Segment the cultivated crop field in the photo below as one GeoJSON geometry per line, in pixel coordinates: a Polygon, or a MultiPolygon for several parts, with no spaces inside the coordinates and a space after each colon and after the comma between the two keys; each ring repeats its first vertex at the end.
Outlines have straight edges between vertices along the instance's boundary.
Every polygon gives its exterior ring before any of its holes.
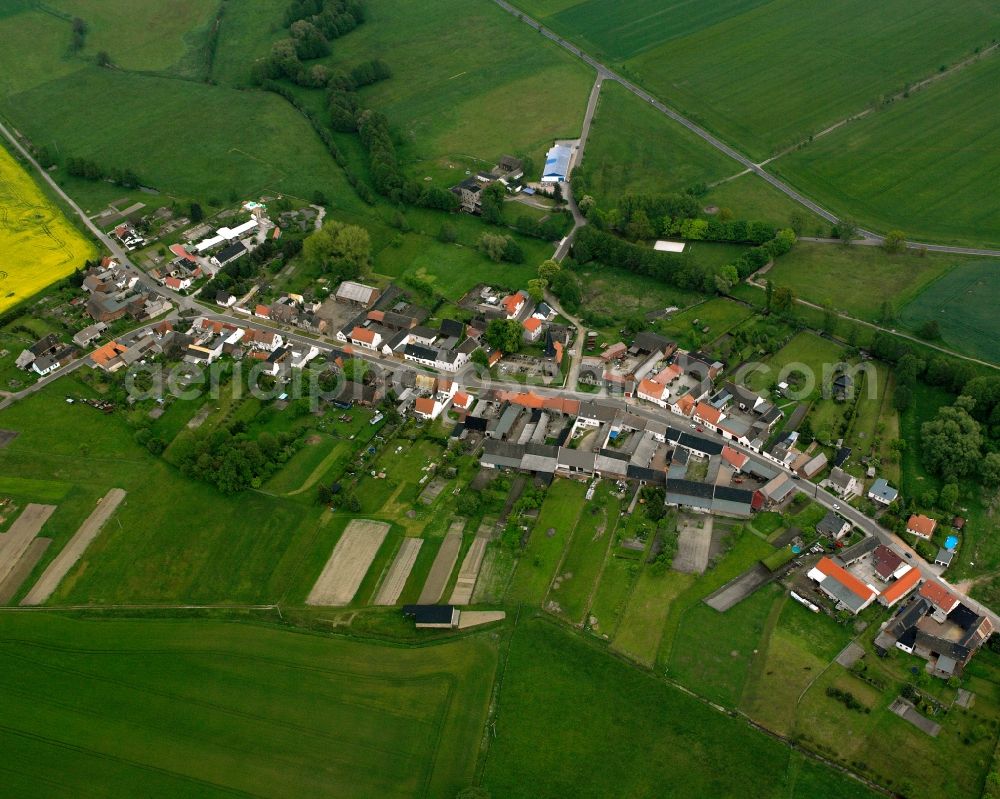
{"type": "Polygon", "coordinates": [[[1000,198],[995,190],[995,176],[1000,168],[1000,109],[993,99],[1000,77],[1000,57],[995,53],[878,113],[851,124],[773,163],[773,168],[835,211],[859,218],[881,230],[901,228],[913,238],[943,243],[972,243],[982,246],[1000,246],[1000,198]]]}
{"type": "Polygon", "coordinates": [[[930,285],[902,309],[902,321],[913,328],[933,319],[938,322],[945,343],[969,354],[995,362],[1000,362],[1000,316],[997,312],[997,300],[1000,295],[1000,273],[995,261],[979,261],[958,266],[930,285]]]}
{"type": "Polygon", "coordinates": [[[54,282],[70,274],[96,253],[95,248],[42,192],[27,172],[4,148],[0,146],[0,312],[33,295],[54,282]]]}
{"type": "Polygon", "coordinates": [[[0,662],[5,699],[0,744],[5,750],[4,791],[20,797],[75,796],[221,797],[234,795],[320,797],[450,797],[471,782],[496,662],[496,645],[489,636],[473,636],[442,645],[411,650],[285,631],[255,625],[199,620],[78,621],[50,614],[6,614],[0,627],[0,662]]]}

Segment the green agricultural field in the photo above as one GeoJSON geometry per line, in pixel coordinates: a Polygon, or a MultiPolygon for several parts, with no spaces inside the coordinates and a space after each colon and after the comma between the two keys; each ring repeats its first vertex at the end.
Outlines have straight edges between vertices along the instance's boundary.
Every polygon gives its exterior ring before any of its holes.
{"type": "Polygon", "coordinates": [[[709,183],[739,171],[739,164],[650,106],[617,83],[607,81],[602,84],[601,95],[587,143],[582,169],[586,179],[584,193],[592,195],[603,208],[613,208],[624,193],[656,195],[679,191],[700,183],[709,183]]]}
{"type": "Polygon", "coordinates": [[[776,287],[790,287],[798,297],[817,304],[826,305],[860,319],[879,322],[882,303],[888,299],[898,309],[917,296],[937,279],[968,259],[959,256],[931,253],[920,255],[911,251],[895,255],[887,254],[882,248],[862,246],[845,247],[837,245],[799,242],[790,253],[776,260],[765,275],[776,287]]]}
{"type": "Polygon", "coordinates": [[[414,175],[450,186],[465,177],[465,169],[492,166],[502,154],[529,154],[540,170],[545,152],[555,138],[577,138],[595,72],[553,44],[547,43],[522,23],[491,3],[475,3],[468,0],[434,0],[428,3],[414,3],[403,0],[369,0],[366,24],[335,42],[330,64],[349,67],[376,54],[390,65],[395,77],[361,91],[363,101],[385,113],[402,141],[400,155],[414,175]]]}
{"type": "Polygon", "coordinates": [[[109,797],[329,796],[332,788],[342,797],[448,797],[473,782],[477,746],[485,720],[496,661],[496,644],[485,635],[413,650],[284,631],[263,626],[200,620],[152,620],[80,621],[54,615],[7,613],[0,628],[0,649],[5,695],[4,723],[0,735],[7,756],[4,791],[23,798],[62,795],[109,797]]]}
{"type": "Polygon", "coordinates": [[[272,42],[288,35],[281,26],[288,3],[283,0],[244,0],[239,9],[226,9],[234,13],[223,13],[215,55],[212,66],[212,78],[218,82],[234,86],[249,85],[251,67],[255,61],[268,55],[272,42]]]}
{"type": "Polygon", "coordinates": [[[955,349],[1000,364],[1000,317],[997,313],[997,299],[1000,295],[1000,271],[995,261],[976,261],[963,263],[931,284],[902,309],[902,322],[915,330],[925,322],[933,320],[939,324],[944,344],[955,349]]]}
{"type": "Polygon", "coordinates": [[[690,575],[672,571],[661,574],[655,573],[647,566],[639,575],[632,590],[612,644],[613,648],[644,665],[652,667],[661,644],[665,622],[676,598],[689,588],[694,578],[690,575]]]}
{"type": "Polygon", "coordinates": [[[64,155],[82,156],[108,167],[132,168],[145,182],[163,191],[201,198],[227,199],[233,191],[239,197],[256,197],[263,193],[287,193],[308,198],[321,189],[331,200],[331,210],[361,210],[361,205],[343,175],[306,122],[280,96],[256,92],[238,92],[229,88],[90,67],[1,100],[0,107],[35,143],[51,145],[64,155]],[[120,97],[136,97],[131,114],[120,114],[120,97]],[[64,112],[68,97],[73,99],[73,114],[64,112]]]}
{"type": "Polygon", "coordinates": [[[549,489],[530,535],[527,546],[520,556],[517,568],[507,596],[508,602],[521,602],[531,605],[540,605],[545,598],[563,556],[563,552],[582,510],[586,488],[584,483],[567,479],[555,480],[549,489]]]}
{"type": "Polygon", "coordinates": [[[664,43],[690,35],[767,2],[767,0],[724,0],[709,4],[694,4],[675,0],[665,3],[658,0],[638,0],[609,4],[596,0],[579,0],[571,4],[558,0],[518,0],[517,5],[555,29],[579,41],[601,58],[621,61],[664,43]]]}
{"type": "MultiPolygon", "coordinates": [[[[876,99],[904,89],[908,84],[935,74],[941,65],[953,64],[989,43],[1000,16],[1000,9],[979,0],[957,0],[943,16],[936,0],[887,0],[876,5],[860,0],[832,4],[816,0],[776,0],[750,9],[683,37],[642,52],[624,63],[626,73],[662,98],[673,103],[758,159],[817,133],[839,120],[863,110],[876,99]]],[[[915,130],[931,130],[923,116],[915,130]]],[[[840,172],[848,187],[852,179],[840,172]]]]}
{"type": "Polygon", "coordinates": [[[828,236],[830,232],[829,223],[791,199],[755,174],[745,174],[738,177],[713,186],[703,200],[706,206],[711,205],[730,210],[735,218],[764,221],[780,228],[791,227],[800,231],[800,235],[822,237],[828,236]]]}
{"type": "Polygon", "coordinates": [[[829,769],[687,695],[603,653],[598,647],[540,619],[523,620],[514,633],[499,701],[495,733],[486,762],[483,783],[494,795],[512,799],[545,796],[595,797],[676,795],[696,799],[738,795],[819,799],[859,799],[873,796],[863,785],[829,769]]]}
{"type": "Polygon", "coordinates": [[[979,246],[1000,246],[1000,203],[992,177],[1000,167],[999,108],[989,99],[1000,78],[1000,59],[994,54],[879,112],[847,126],[772,164],[774,168],[798,187],[836,212],[850,215],[879,230],[902,229],[912,238],[940,243],[967,243],[979,246]]]}
{"type": "Polygon", "coordinates": [[[768,638],[763,641],[750,673],[743,695],[740,708],[756,721],[782,735],[790,735],[794,730],[796,707],[800,696],[821,671],[827,667],[850,640],[851,632],[847,627],[822,614],[814,614],[801,605],[789,599],[783,599],[777,623],[768,638]]]}

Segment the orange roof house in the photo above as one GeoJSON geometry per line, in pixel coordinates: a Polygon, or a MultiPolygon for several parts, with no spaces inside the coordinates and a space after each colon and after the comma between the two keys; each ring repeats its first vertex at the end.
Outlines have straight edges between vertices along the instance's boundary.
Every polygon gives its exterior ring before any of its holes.
{"type": "Polygon", "coordinates": [[[117,364],[113,363],[118,357],[125,352],[127,348],[114,340],[93,351],[90,356],[95,366],[107,370],[111,371],[125,364],[119,360],[117,364]]]}
{"type": "Polygon", "coordinates": [[[817,582],[821,591],[841,606],[856,614],[869,605],[878,596],[877,592],[844,568],[825,555],[808,574],[809,578],[817,582]]]}
{"type": "Polygon", "coordinates": [[[901,577],[891,583],[887,589],[880,594],[878,601],[887,607],[891,607],[908,594],[917,586],[921,578],[919,570],[912,568],[901,577]]]}
{"type": "Polygon", "coordinates": [[[724,446],[721,455],[722,459],[734,467],[738,472],[749,460],[748,456],[729,446],[724,446]]]}
{"type": "Polygon", "coordinates": [[[350,338],[354,340],[369,344],[373,344],[375,340],[375,332],[369,329],[361,327],[355,327],[352,331],[350,338]]]}
{"type": "Polygon", "coordinates": [[[920,514],[915,514],[910,516],[906,526],[906,531],[924,539],[930,539],[935,531],[937,524],[935,520],[920,514]]]}
{"type": "Polygon", "coordinates": [[[558,341],[554,341],[553,346],[556,352],[555,359],[556,364],[561,364],[564,354],[564,346],[562,342],[558,341]]]}
{"type": "Polygon", "coordinates": [[[502,359],[503,353],[499,350],[495,350],[489,357],[488,362],[488,366],[492,367],[502,359]]]}
{"type": "Polygon", "coordinates": [[[502,298],[501,305],[509,317],[516,315],[523,305],[525,300],[518,294],[513,294],[502,298]]]}
{"type": "Polygon", "coordinates": [[[270,310],[269,306],[261,304],[257,304],[254,310],[254,314],[259,317],[270,318],[270,310]]]}
{"type": "Polygon", "coordinates": [[[710,405],[704,402],[699,402],[696,407],[695,411],[695,415],[703,421],[712,425],[717,425],[723,416],[722,412],[710,405]]]}
{"type": "Polygon", "coordinates": [[[425,397],[420,397],[415,400],[414,408],[417,413],[426,416],[432,416],[435,408],[435,403],[434,399],[425,397]]]}
{"type": "Polygon", "coordinates": [[[671,364],[662,370],[653,377],[651,381],[664,385],[668,384],[674,380],[682,374],[682,369],[676,364],[671,364]]]}
{"type": "Polygon", "coordinates": [[[678,413],[686,416],[690,416],[694,407],[694,397],[690,394],[685,394],[674,403],[674,407],[678,413]]]}
{"type": "Polygon", "coordinates": [[[470,406],[473,396],[464,391],[458,391],[453,398],[453,406],[462,410],[466,409],[470,406]]]}

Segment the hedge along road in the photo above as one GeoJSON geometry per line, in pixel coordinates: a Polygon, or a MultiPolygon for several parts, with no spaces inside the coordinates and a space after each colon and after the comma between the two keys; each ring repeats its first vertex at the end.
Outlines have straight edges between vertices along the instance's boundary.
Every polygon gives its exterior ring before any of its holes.
{"type": "MultiPolygon", "coordinates": [[[[616,81],[626,89],[740,164],[748,171],[757,175],[790,198],[832,224],[840,222],[837,216],[804,195],[698,125],[678,112],[670,108],[647,92],[624,78],[573,44],[565,40],[505,0],[492,0],[500,7],[597,70],[599,78],[616,81]]],[[[1000,250],[971,248],[907,241],[908,248],[955,254],[964,254],[991,257],[1000,257],[1000,250]]],[[[861,235],[878,243],[882,243],[885,237],[872,231],[858,229],[861,235]]]]}

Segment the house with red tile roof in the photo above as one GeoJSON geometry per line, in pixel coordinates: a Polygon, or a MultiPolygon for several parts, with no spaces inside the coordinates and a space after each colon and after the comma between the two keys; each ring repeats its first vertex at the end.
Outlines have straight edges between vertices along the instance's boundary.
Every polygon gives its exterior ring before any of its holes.
{"type": "Polygon", "coordinates": [[[909,517],[906,527],[906,531],[926,540],[929,540],[933,535],[937,525],[937,521],[921,514],[914,514],[909,517]]]}
{"type": "Polygon", "coordinates": [[[128,348],[114,340],[91,352],[90,356],[93,366],[108,372],[113,372],[125,366],[125,361],[120,357],[128,348]]]}
{"type": "Polygon", "coordinates": [[[931,581],[927,581],[920,587],[920,595],[929,601],[932,605],[935,611],[933,615],[941,621],[953,610],[960,604],[959,600],[939,583],[931,581]]]}
{"type": "Polygon", "coordinates": [[[531,342],[537,341],[543,330],[543,322],[535,316],[531,316],[522,323],[524,330],[524,339],[531,342]]]}
{"type": "Polygon", "coordinates": [[[680,415],[689,416],[692,414],[695,404],[694,397],[690,394],[684,394],[670,405],[672,411],[680,415]]]}
{"type": "Polygon", "coordinates": [[[714,431],[724,416],[722,412],[705,402],[699,402],[695,407],[693,417],[696,422],[701,422],[714,431]]]}
{"type": "Polygon", "coordinates": [[[474,396],[464,391],[459,391],[455,393],[452,401],[453,407],[459,410],[463,410],[467,411],[472,405],[474,401],[474,396]]]}
{"type": "Polygon", "coordinates": [[[254,310],[254,316],[261,318],[268,319],[271,317],[271,311],[270,306],[262,304],[256,304],[254,310]]]}
{"type": "Polygon", "coordinates": [[[749,459],[749,457],[741,452],[727,445],[723,447],[721,454],[721,458],[739,472],[749,459]]]}
{"type": "Polygon", "coordinates": [[[425,397],[420,397],[415,400],[414,407],[414,411],[415,415],[425,420],[432,420],[437,418],[444,406],[439,402],[433,398],[425,397]]]}
{"type": "Polygon", "coordinates": [[[508,319],[515,319],[524,307],[525,297],[519,292],[515,294],[508,295],[502,299],[500,304],[508,319]]]}
{"type": "Polygon", "coordinates": [[[655,404],[662,408],[666,408],[669,395],[669,391],[666,386],[649,379],[644,379],[639,382],[636,392],[638,398],[655,404]]]}
{"type": "Polygon", "coordinates": [[[377,349],[382,340],[381,334],[368,328],[357,326],[352,330],[349,338],[352,344],[371,350],[377,349]]]}

